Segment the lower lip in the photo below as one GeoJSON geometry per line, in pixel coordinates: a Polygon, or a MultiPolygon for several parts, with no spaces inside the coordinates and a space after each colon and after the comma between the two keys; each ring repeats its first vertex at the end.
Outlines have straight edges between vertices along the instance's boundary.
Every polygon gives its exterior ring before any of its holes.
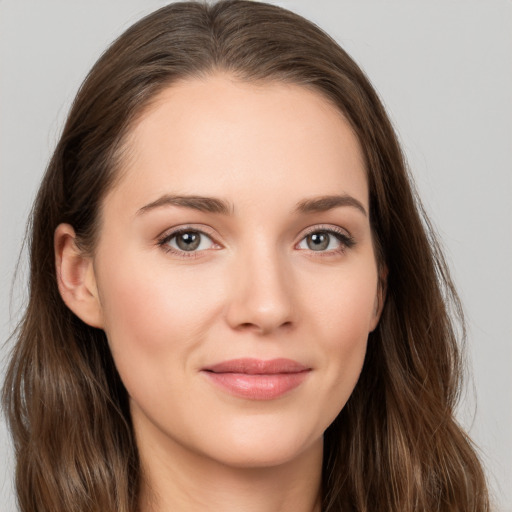
{"type": "Polygon", "coordinates": [[[234,396],[254,400],[272,400],[284,395],[297,387],[308,377],[309,370],[299,372],[275,374],[255,374],[233,373],[217,373],[206,371],[203,372],[213,383],[234,396]]]}

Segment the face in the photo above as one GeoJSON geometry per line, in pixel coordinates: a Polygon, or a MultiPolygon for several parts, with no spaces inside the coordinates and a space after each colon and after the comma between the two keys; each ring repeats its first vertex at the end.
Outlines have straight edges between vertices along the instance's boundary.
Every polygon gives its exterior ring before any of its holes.
{"type": "Polygon", "coordinates": [[[119,182],[105,198],[97,248],[93,259],[94,277],[102,326],[106,332],[116,365],[128,392],[138,443],[169,452],[180,450],[230,465],[259,467],[289,462],[312,447],[321,447],[323,433],[347,402],[361,371],[369,332],[375,328],[379,314],[378,274],[369,223],[368,190],[363,160],[357,139],[342,115],[317,93],[295,85],[243,83],[221,75],[179,83],[162,92],[129,136],[129,154],[119,182]]]}

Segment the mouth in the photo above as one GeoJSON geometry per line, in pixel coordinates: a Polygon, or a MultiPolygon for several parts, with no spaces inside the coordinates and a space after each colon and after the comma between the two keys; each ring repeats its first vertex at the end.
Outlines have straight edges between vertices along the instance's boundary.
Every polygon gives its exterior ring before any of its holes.
{"type": "Polygon", "coordinates": [[[312,369],[297,362],[289,359],[262,360],[251,358],[242,358],[221,362],[204,368],[200,371],[217,387],[230,394],[241,398],[253,400],[272,400],[284,395],[301,385],[308,376],[312,369]]]}

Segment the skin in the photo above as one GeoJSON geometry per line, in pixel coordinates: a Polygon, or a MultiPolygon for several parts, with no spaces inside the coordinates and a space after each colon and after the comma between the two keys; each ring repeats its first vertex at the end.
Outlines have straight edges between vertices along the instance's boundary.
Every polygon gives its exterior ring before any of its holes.
{"type": "Polygon", "coordinates": [[[59,225],[55,237],[59,288],[66,303],[83,321],[105,330],[117,366],[130,397],[131,411],[144,472],[141,511],[197,511],[214,507],[220,511],[319,511],[323,433],[350,397],[362,368],[369,333],[377,326],[383,300],[369,222],[368,185],[361,151],[357,138],[340,112],[318,93],[299,86],[279,83],[252,84],[220,74],[175,84],[160,94],[134,127],[128,139],[129,155],[119,181],[104,200],[98,242],[92,258],[77,251],[72,226],[59,225]],[[298,387],[272,400],[255,400],[234,396],[210,381],[202,370],[207,365],[242,357],[263,359],[290,358],[308,367],[307,376],[298,387]],[[191,196],[213,197],[227,203],[227,212],[204,211],[166,201],[164,196],[191,196]],[[197,251],[181,251],[172,232],[176,227],[206,232],[197,251]],[[335,229],[342,239],[328,233],[328,248],[319,250],[306,235],[335,229]],[[337,195],[345,197],[341,204],[316,203],[317,208],[304,208],[312,200],[337,195]]]}

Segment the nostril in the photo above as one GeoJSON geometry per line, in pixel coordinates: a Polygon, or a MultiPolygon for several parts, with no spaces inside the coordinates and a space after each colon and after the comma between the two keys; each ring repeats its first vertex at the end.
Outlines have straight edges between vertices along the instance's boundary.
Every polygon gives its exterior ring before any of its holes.
{"type": "Polygon", "coordinates": [[[276,329],[283,330],[288,330],[292,329],[293,325],[293,321],[286,321],[279,325],[265,325],[262,321],[262,325],[255,323],[247,322],[241,323],[237,326],[237,330],[242,331],[257,331],[263,334],[267,333],[276,329]]]}

